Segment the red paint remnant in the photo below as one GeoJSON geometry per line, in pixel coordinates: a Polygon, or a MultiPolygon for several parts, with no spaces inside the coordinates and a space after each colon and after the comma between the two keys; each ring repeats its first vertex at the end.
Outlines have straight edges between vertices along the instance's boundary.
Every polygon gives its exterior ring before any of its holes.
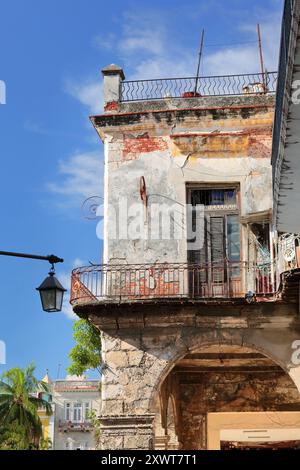
{"type": "Polygon", "coordinates": [[[271,134],[265,133],[267,134],[257,135],[254,133],[250,135],[249,142],[249,155],[255,158],[270,158],[271,156],[271,149],[272,143],[271,134]]]}
{"type": "Polygon", "coordinates": [[[125,136],[124,141],[123,154],[123,158],[127,160],[135,159],[139,157],[139,155],[156,151],[164,151],[168,149],[166,142],[160,137],[150,137],[148,133],[145,133],[137,137],[131,136],[125,136]]]}
{"type": "Polygon", "coordinates": [[[104,108],[105,111],[117,111],[119,108],[119,103],[117,101],[114,101],[106,103],[105,107],[104,108]]]}
{"type": "Polygon", "coordinates": [[[141,279],[135,282],[127,282],[123,289],[121,291],[121,295],[134,299],[134,298],[138,299],[142,297],[148,298],[158,296],[165,296],[167,297],[179,295],[179,291],[180,287],[178,281],[166,283],[162,277],[156,277],[155,282],[153,288],[149,288],[147,279],[141,279]]]}
{"type": "Polygon", "coordinates": [[[71,293],[71,299],[75,300],[78,299],[83,298],[87,299],[91,301],[95,301],[97,299],[96,298],[92,292],[81,282],[80,278],[76,274],[72,274],[71,293]]]}
{"type": "Polygon", "coordinates": [[[190,91],[188,92],[184,92],[181,96],[184,98],[189,98],[198,97],[202,97],[200,96],[202,95],[197,92],[190,91]]]}

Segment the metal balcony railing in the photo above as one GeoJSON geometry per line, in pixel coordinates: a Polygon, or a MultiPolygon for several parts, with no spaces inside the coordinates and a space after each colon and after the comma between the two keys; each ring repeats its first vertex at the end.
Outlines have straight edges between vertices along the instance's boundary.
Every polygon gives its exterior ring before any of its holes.
{"type": "Polygon", "coordinates": [[[196,300],[207,299],[222,299],[243,298],[247,292],[251,291],[258,295],[269,295],[275,291],[274,272],[272,264],[256,265],[245,262],[224,262],[216,264],[199,265],[187,264],[123,265],[114,266],[110,265],[94,266],[79,268],[72,271],[71,304],[96,303],[127,303],[145,301],[176,299],[196,300]]]}
{"type": "Polygon", "coordinates": [[[70,421],[64,420],[59,420],[58,428],[60,432],[66,432],[81,431],[79,432],[89,431],[93,429],[93,423],[90,421],[75,422],[71,420],[70,421]]]}
{"type": "Polygon", "coordinates": [[[125,102],[145,100],[153,100],[171,98],[189,98],[205,96],[222,96],[235,95],[275,93],[277,81],[277,72],[267,72],[263,74],[259,73],[238,75],[214,76],[202,77],[172,78],[143,80],[123,81],[121,85],[121,102],[125,102]]]}

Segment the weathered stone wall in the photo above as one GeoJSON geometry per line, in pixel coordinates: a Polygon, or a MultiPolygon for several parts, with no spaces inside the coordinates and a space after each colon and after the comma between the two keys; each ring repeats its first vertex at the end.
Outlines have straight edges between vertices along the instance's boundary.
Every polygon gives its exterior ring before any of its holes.
{"type": "Polygon", "coordinates": [[[181,413],[180,420],[181,424],[179,438],[184,449],[201,449],[201,443],[205,442],[203,423],[208,412],[232,412],[289,410],[294,403],[300,410],[300,400],[298,390],[288,375],[283,372],[259,372],[245,373],[231,371],[233,372],[209,372],[191,375],[180,384],[180,409],[181,413]]]}
{"type": "MultiPolygon", "coordinates": [[[[266,355],[292,375],[300,389],[299,368],[292,364],[291,357],[293,353],[292,342],[299,337],[300,328],[295,312],[296,306],[286,306],[270,304],[246,306],[241,315],[233,316],[226,315],[226,308],[220,307],[221,316],[209,316],[203,312],[210,310],[213,313],[212,307],[199,307],[183,308],[178,311],[170,305],[164,307],[164,311],[156,305],[145,307],[135,314],[132,307],[123,312],[117,307],[109,314],[108,308],[105,316],[90,314],[90,319],[102,330],[103,360],[105,365],[103,370],[101,419],[102,425],[102,448],[150,448],[153,444],[155,435],[154,422],[155,415],[160,412],[159,395],[163,382],[177,362],[187,354],[199,351],[208,345],[235,345],[239,348],[247,347],[266,355]]],[[[192,397],[192,387],[188,399],[193,407],[200,398],[192,397]]],[[[233,396],[234,390],[228,386],[227,392],[233,396]]],[[[247,388],[242,393],[243,379],[241,376],[241,399],[247,388]]],[[[270,394],[270,402],[274,399],[276,404],[278,399],[270,394]]],[[[163,436],[163,430],[159,430],[159,437],[163,436]]],[[[280,386],[286,386],[279,381],[277,392],[280,386]]],[[[259,393],[263,393],[263,384],[259,393]]]]}

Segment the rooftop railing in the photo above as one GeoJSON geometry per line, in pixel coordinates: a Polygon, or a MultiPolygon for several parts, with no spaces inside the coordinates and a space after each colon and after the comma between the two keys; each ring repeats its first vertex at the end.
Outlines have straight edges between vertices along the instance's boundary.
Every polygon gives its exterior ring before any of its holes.
{"type": "Polygon", "coordinates": [[[249,291],[262,296],[271,294],[276,291],[274,271],[271,264],[256,265],[243,262],[225,262],[205,265],[183,264],[127,265],[112,266],[108,265],[77,268],[72,272],[71,297],[71,304],[98,303],[127,303],[148,301],[177,300],[225,299],[244,298],[249,291]]]}
{"type": "Polygon", "coordinates": [[[121,102],[125,102],[147,100],[154,100],[170,98],[187,98],[211,96],[229,96],[234,95],[257,94],[275,93],[277,82],[277,72],[267,72],[263,74],[261,73],[249,74],[199,77],[154,79],[146,80],[121,81],[121,102]]]}

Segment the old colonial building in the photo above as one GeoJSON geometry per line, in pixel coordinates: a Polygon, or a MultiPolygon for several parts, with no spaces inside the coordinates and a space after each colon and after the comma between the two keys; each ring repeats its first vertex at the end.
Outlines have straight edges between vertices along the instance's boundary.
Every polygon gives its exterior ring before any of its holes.
{"type": "Polygon", "coordinates": [[[193,79],[126,81],[122,70],[113,64],[103,70],[105,111],[103,115],[93,116],[91,121],[104,144],[105,161],[104,246],[103,265],[78,268],[73,271],[71,300],[76,313],[91,320],[101,330],[104,362],[100,421],[102,449],[217,449],[238,446],[298,446],[300,439],[300,373],[298,352],[300,336],[298,287],[294,274],[298,261],[295,241],[274,231],[272,216],[273,205],[271,151],[277,73],[193,79]]]}
{"type": "Polygon", "coordinates": [[[97,445],[92,417],[93,414],[98,415],[101,406],[100,389],[100,384],[98,380],[75,376],[68,376],[64,379],[59,379],[52,381],[47,374],[42,381],[48,384],[49,392],[45,393],[44,391],[39,392],[44,398],[51,403],[52,409],[52,416],[47,416],[44,410],[39,410],[39,415],[41,419],[43,427],[43,435],[44,439],[49,439],[49,445],[52,450],[94,450],[97,445]]]}

